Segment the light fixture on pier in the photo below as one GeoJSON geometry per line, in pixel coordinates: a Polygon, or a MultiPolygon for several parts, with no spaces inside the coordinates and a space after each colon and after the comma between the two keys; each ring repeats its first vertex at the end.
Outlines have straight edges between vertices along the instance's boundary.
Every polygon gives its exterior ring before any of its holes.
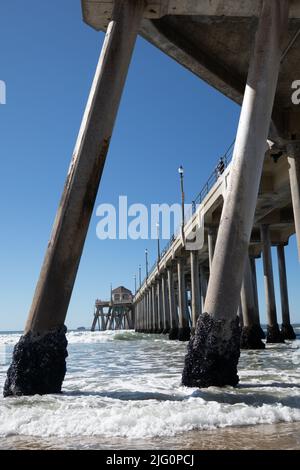
{"type": "Polygon", "coordinates": [[[149,250],[145,249],[145,253],[146,267],[146,278],[148,278],[148,251],[149,250]]]}
{"type": "Polygon", "coordinates": [[[183,244],[184,242],[184,222],[185,218],[184,207],[184,183],[183,185],[184,171],[182,164],[178,169],[178,172],[180,176],[180,180],[181,198],[182,214],[181,233],[183,244]]]}
{"type": "Polygon", "coordinates": [[[158,263],[160,260],[160,227],[159,223],[156,223],[157,233],[157,243],[158,259],[158,263]]]}

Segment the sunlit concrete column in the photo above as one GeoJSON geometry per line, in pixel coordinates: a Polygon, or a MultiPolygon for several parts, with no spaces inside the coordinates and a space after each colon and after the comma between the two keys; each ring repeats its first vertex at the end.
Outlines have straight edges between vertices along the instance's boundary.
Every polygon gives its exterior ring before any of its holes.
{"type": "Polygon", "coordinates": [[[272,262],[271,247],[269,231],[269,226],[264,224],[265,225],[261,225],[261,237],[263,253],[263,263],[264,275],[265,295],[266,299],[267,319],[268,324],[267,327],[267,343],[278,343],[283,342],[283,338],[278,326],[277,319],[276,303],[274,285],[273,271],[272,262]]]}
{"type": "Polygon", "coordinates": [[[216,237],[216,229],[211,227],[209,227],[208,230],[208,245],[209,263],[209,268],[211,272],[215,247],[216,237]]]}
{"type": "Polygon", "coordinates": [[[176,303],[174,285],[174,280],[173,275],[172,266],[171,266],[167,268],[168,295],[169,302],[170,316],[170,326],[169,339],[172,340],[178,339],[178,319],[176,303]]]}
{"type": "Polygon", "coordinates": [[[257,323],[259,326],[260,333],[261,339],[264,339],[266,336],[261,326],[260,319],[259,307],[258,292],[257,282],[256,267],[256,259],[255,257],[250,255],[249,259],[251,268],[252,280],[253,289],[255,305],[255,310],[257,317],[257,323]]]}
{"type": "Polygon", "coordinates": [[[263,0],[255,44],[250,61],[249,69],[235,145],[229,183],[227,189],[215,248],[204,311],[199,317],[195,335],[191,339],[186,357],[182,380],[184,385],[199,387],[233,385],[238,384],[237,366],[240,353],[240,331],[237,313],[241,288],[261,176],[277,83],[282,51],[286,41],[289,7],[288,0],[277,1],[263,0]]]}
{"type": "Polygon", "coordinates": [[[163,315],[163,334],[168,334],[170,331],[170,311],[168,297],[167,280],[165,271],[162,275],[162,295],[163,315]]]}
{"type": "Polygon", "coordinates": [[[284,247],[284,243],[277,246],[278,265],[279,273],[280,289],[281,299],[282,321],[282,327],[281,332],[284,339],[288,339],[292,340],[296,339],[296,335],[290,322],[290,313],[289,306],[288,291],[286,269],[285,256],[284,247]]]}
{"type": "Polygon", "coordinates": [[[192,328],[191,332],[194,333],[196,326],[197,319],[201,312],[200,289],[199,267],[198,256],[198,251],[190,251],[191,277],[191,306],[192,328]]]}
{"type": "Polygon", "coordinates": [[[261,339],[260,325],[257,320],[256,308],[255,303],[253,288],[252,275],[249,257],[247,257],[241,293],[242,314],[243,318],[243,324],[241,338],[241,348],[246,349],[264,349],[265,346],[261,339]]]}
{"type": "Polygon", "coordinates": [[[60,393],[66,370],[67,343],[64,323],[76,276],[108,149],[131,57],[142,18],[145,4],[144,0],[125,0],[115,2],[111,20],[108,27],[98,65],[69,170],[39,279],[25,329],[25,333],[20,340],[14,354],[12,365],[8,371],[8,376],[4,389],[4,396],[60,393]]]}
{"type": "Polygon", "coordinates": [[[300,141],[292,141],[287,145],[287,149],[289,169],[289,175],[291,191],[293,208],[293,209],[298,250],[298,256],[300,261],[300,141]]]}
{"type": "Polygon", "coordinates": [[[179,315],[179,322],[178,339],[181,341],[187,341],[190,337],[190,330],[188,318],[187,313],[186,294],[185,277],[184,269],[185,261],[183,257],[177,258],[178,291],[178,295],[179,315]]]}
{"type": "Polygon", "coordinates": [[[162,297],[162,293],[161,276],[159,276],[157,283],[157,294],[158,322],[158,328],[157,333],[162,333],[163,331],[163,314],[162,297]]]}

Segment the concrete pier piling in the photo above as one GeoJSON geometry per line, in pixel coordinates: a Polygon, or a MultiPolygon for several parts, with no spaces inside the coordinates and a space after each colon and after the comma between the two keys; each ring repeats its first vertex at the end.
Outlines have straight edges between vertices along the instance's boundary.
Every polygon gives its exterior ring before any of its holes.
{"type": "Polygon", "coordinates": [[[77,141],[60,203],[24,333],[14,350],[12,363],[9,369],[4,389],[4,396],[60,393],[66,369],[67,344],[64,323],[96,197],[105,162],[122,93],[137,35],[144,11],[145,0],[125,0],[116,2],[108,28],[77,141]]]}
{"type": "MultiPolygon", "coordinates": [[[[297,242],[298,250],[298,257],[300,261],[300,140],[288,142],[287,148],[289,171],[291,193],[295,225],[297,242]]],[[[300,134],[299,127],[298,128],[299,135],[300,134]]]]}
{"type": "Polygon", "coordinates": [[[192,324],[191,333],[194,334],[197,320],[201,312],[200,285],[199,268],[198,255],[197,251],[190,251],[191,277],[191,300],[192,324]]]}
{"type": "Polygon", "coordinates": [[[170,313],[168,297],[167,283],[166,274],[162,272],[162,281],[161,279],[162,285],[162,297],[163,317],[163,334],[168,334],[170,331],[170,313]]]}
{"type": "Polygon", "coordinates": [[[155,290],[156,288],[154,282],[151,287],[152,305],[152,333],[156,333],[158,328],[157,309],[156,295],[155,290]]]}
{"type": "Polygon", "coordinates": [[[288,23],[289,1],[285,0],[278,2],[263,0],[255,42],[255,47],[251,58],[235,145],[231,173],[223,208],[215,249],[204,310],[198,319],[195,334],[191,339],[188,347],[182,379],[183,385],[200,387],[234,385],[238,384],[237,366],[240,353],[240,331],[237,312],[248,249],[253,223],[266,146],[277,83],[281,57],[288,23]]]}
{"type": "Polygon", "coordinates": [[[160,275],[157,281],[157,295],[158,315],[158,326],[157,333],[162,333],[164,328],[163,325],[163,313],[162,294],[162,284],[161,277],[160,275]]]}
{"type": "Polygon", "coordinates": [[[214,228],[210,227],[208,229],[208,246],[209,264],[209,268],[211,272],[215,247],[216,239],[216,232],[214,228]]]}
{"type": "Polygon", "coordinates": [[[173,273],[172,266],[169,266],[167,269],[168,294],[169,301],[170,315],[170,327],[169,338],[170,340],[174,340],[178,339],[178,319],[176,303],[173,273]]]}
{"type": "Polygon", "coordinates": [[[261,328],[259,322],[259,316],[256,310],[256,305],[254,295],[252,277],[251,267],[249,257],[247,257],[241,293],[242,314],[243,320],[242,330],[241,337],[241,349],[264,349],[265,346],[261,338],[261,328]]]}
{"type": "Polygon", "coordinates": [[[250,255],[249,259],[251,268],[252,280],[253,289],[255,305],[255,310],[257,317],[257,323],[259,326],[260,335],[261,339],[265,339],[266,336],[260,324],[259,306],[258,295],[257,281],[256,268],[256,260],[255,256],[250,255]]]}
{"type": "Polygon", "coordinates": [[[204,267],[201,263],[199,268],[200,276],[200,285],[201,305],[201,312],[203,311],[204,307],[207,290],[208,280],[208,276],[204,267]]]}
{"type": "Polygon", "coordinates": [[[280,286],[281,302],[282,320],[282,324],[281,333],[284,339],[292,340],[296,339],[296,335],[290,322],[290,315],[288,293],[286,267],[285,259],[284,244],[279,244],[277,247],[278,265],[280,286]]]}
{"type": "Polygon", "coordinates": [[[269,226],[264,224],[261,227],[261,237],[263,249],[263,259],[264,279],[265,291],[267,314],[267,343],[278,343],[285,342],[279,328],[277,320],[277,315],[275,294],[272,261],[271,250],[271,246],[269,232],[269,226]]]}
{"type": "Polygon", "coordinates": [[[179,341],[188,341],[190,338],[190,329],[187,309],[186,294],[186,289],[184,267],[185,262],[184,257],[179,257],[177,261],[178,288],[178,295],[179,317],[179,322],[178,337],[179,341]]]}

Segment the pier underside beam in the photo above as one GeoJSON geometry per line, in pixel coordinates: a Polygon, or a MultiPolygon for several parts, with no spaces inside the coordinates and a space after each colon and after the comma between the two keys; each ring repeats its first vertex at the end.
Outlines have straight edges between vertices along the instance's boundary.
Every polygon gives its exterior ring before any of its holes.
{"type": "Polygon", "coordinates": [[[106,158],[120,101],[137,35],[144,12],[144,0],[126,0],[115,2],[111,20],[108,27],[102,50],[78,137],[67,178],[55,221],[24,333],[15,348],[4,389],[4,396],[60,393],[66,370],[67,342],[65,335],[66,331],[64,324],[87,232],[106,158]]]}
{"type": "Polygon", "coordinates": [[[249,69],[235,145],[229,185],[227,190],[218,233],[205,304],[204,313],[199,316],[195,333],[189,343],[182,380],[184,385],[201,387],[233,385],[238,384],[237,366],[240,353],[240,330],[238,322],[237,313],[245,265],[251,233],[270,123],[277,83],[281,56],[288,23],[289,0],[277,2],[266,0],[263,3],[252,57],[250,61],[249,69]]]}

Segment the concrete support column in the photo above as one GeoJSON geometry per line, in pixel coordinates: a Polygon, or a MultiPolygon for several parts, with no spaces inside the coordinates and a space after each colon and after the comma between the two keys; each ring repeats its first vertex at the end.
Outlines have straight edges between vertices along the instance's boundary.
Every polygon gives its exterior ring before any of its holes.
{"type": "Polygon", "coordinates": [[[149,334],[153,333],[153,327],[154,329],[153,322],[153,304],[152,293],[151,286],[149,286],[149,327],[148,332],[149,334]]]}
{"type": "Polygon", "coordinates": [[[239,324],[242,329],[244,325],[243,315],[243,311],[241,297],[240,298],[240,299],[238,307],[237,315],[239,318],[239,324]]]}
{"type": "Polygon", "coordinates": [[[170,326],[169,339],[172,340],[178,339],[178,319],[176,303],[174,285],[174,281],[172,267],[168,267],[167,270],[168,293],[169,304],[170,314],[170,326]]]}
{"type": "Polygon", "coordinates": [[[190,251],[191,274],[191,298],[192,328],[191,332],[194,334],[198,317],[201,313],[200,289],[199,267],[198,256],[198,251],[190,251]]]}
{"type": "Polygon", "coordinates": [[[146,306],[146,301],[145,294],[144,292],[142,302],[143,308],[142,308],[141,325],[141,331],[143,334],[144,330],[145,324],[146,306]]]}
{"type": "Polygon", "coordinates": [[[148,325],[148,329],[147,333],[150,334],[152,330],[152,302],[151,287],[148,287],[148,302],[149,308],[148,325]]]}
{"type": "Polygon", "coordinates": [[[288,296],[287,278],[286,271],[285,255],[284,248],[284,243],[277,246],[278,263],[280,286],[281,301],[282,319],[282,327],[281,332],[284,339],[295,340],[296,336],[290,321],[289,301],[288,296]]]}
{"type": "Polygon", "coordinates": [[[170,331],[170,311],[168,297],[166,273],[162,273],[162,295],[163,315],[163,334],[168,334],[170,331]]]}
{"type": "Polygon", "coordinates": [[[263,252],[263,259],[264,279],[265,291],[267,314],[267,319],[268,323],[267,328],[267,343],[279,343],[283,342],[283,338],[279,329],[277,321],[276,301],[275,296],[272,262],[271,247],[269,231],[269,226],[265,224],[261,226],[261,237],[263,252]]]}
{"type": "Polygon", "coordinates": [[[144,307],[143,298],[143,294],[141,297],[140,308],[139,325],[139,330],[138,330],[141,334],[142,330],[142,320],[144,307]]]}
{"type": "Polygon", "coordinates": [[[256,271],[256,261],[255,257],[250,255],[249,259],[251,268],[252,280],[253,289],[255,305],[255,310],[257,317],[257,323],[260,327],[260,331],[261,339],[265,339],[266,336],[261,326],[260,321],[259,305],[258,296],[257,278],[256,271]]]}
{"type": "Polygon", "coordinates": [[[149,319],[150,315],[149,300],[149,291],[147,288],[146,293],[146,303],[147,309],[146,320],[145,329],[145,333],[148,333],[150,318],[149,319]]]}
{"type": "Polygon", "coordinates": [[[207,290],[208,281],[208,277],[205,270],[204,266],[201,263],[200,265],[200,278],[201,296],[201,312],[203,311],[204,307],[207,290]]]}
{"type": "Polygon", "coordinates": [[[243,324],[241,338],[241,348],[246,349],[264,349],[265,346],[261,339],[261,334],[260,327],[257,316],[253,288],[252,275],[250,261],[248,256],[246,263],[244,277],[241,292],[241,299],[243,320],[243,324]]]}
{"type": "Polygon", "coordinates": [[[161,277],[159,277],[157,283],[157,295],[158,315],[158,329],[157,333],[162,333],[163,331],[163,313],[162,296],[162,292],[161,277]]]}
{"type": "Polygon", "coordinates": [[[139,332],[140,332],[141,317],[142,311],[142,300],[140,299],[138,303],[138,313],[136,325],[136,331],[139,332]]]}
{"type": "Polygon", "coordinates": [[[156,289],[156,284],[157,283],[153,284],[151,288],[152,292],[152,314],[153,328],[152,332],[155,333],[157,333],[158,327],[157,308],[156,289]]]}
{"type": "Polygon", "coordinates": [[[216,237],[216,230],[210,227],[209,229],[208,227],[208,245],[209,263],[209,267],[211,273],[213,259],[215,247],[216,237]]]}
{"type": "Polygon", "coordinates": [[[144,0],[125,0],[120,2],[115,2],[111,20],[108,27],[98,65],[75,148],[63,193],[57,213],[44,261],[23,336],[15,349],[12,366],[8,369],[8,376],[4,389],[4,396],[60,393],[66,370],[65,359],[67,355],[66,329],[64,323],[76,276],[108,149],[128,69],[145,6],[144,0]]]}
{"type": "Polygon", "coordinates": [[[237,366],[240,353],[240,332],[237,312],[241,288],[258,193],[276,89],[281,58],[287,31],[289,8],[289,0],[279,1],[263,0],[254,49],[251,58],[231,167],[230,178],[225,198],[216,244],[205,304],[204,313],[199,317],[195,335],[191,339],[186,357],[182,380],[184,385],[199,387],[233,385],[238,384],[237,366]]]}
{"type": "Polygon", "coordinates": [[[178,339],[181,341],[187,341],[190,337],[190,330],[187,312],[186,295],[185,275],[184,270],[184,258],[180,257],[177,261],[178,288],[178,293],[179,315],[179,322],[178,339]]]}
{"type": "Polygon", "coordinates": [[[295,226],[296,232],[298,251],[298,256],[300,261],[300,140],[296,141],[292,141],[287,145],[287,149],[289,169],[289,173],[291,192],[293,208],[295,226]]]}

